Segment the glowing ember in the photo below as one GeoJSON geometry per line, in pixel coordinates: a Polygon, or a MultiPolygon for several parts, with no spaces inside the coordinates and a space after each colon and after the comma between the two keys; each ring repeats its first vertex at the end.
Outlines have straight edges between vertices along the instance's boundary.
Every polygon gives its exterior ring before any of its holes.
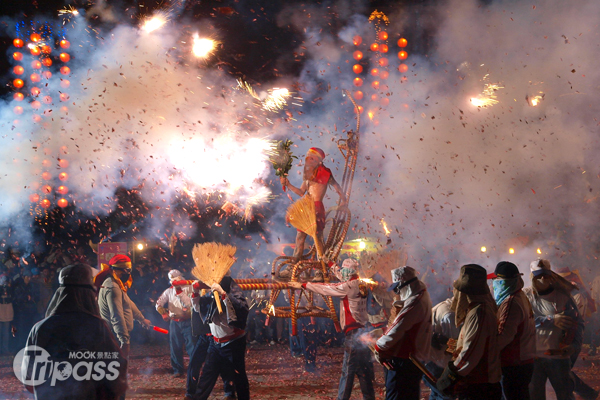
{"type": "Polygon", "coordinates": [[[264,100],[263,104],[263,108],[268,111],[277,111],[283,109],[287,103],[287,99],[291,97],[290,92],[285,88],[274,88],[269,94],[269,96],[264,100]]]}
{"type": "Polygon", "coordinates": [[[389,236],[391,232],[388,228],[388,227],[386,223],[382,217],[381,222],[381,223],[383,227],[384,231],[387,237],[388,236],[389,236]]]}
{"type": "Polygon", "coordinates": [[[184,187],[183,189],[182,189],[184,193],[185,193],[192,199],[196,198],[195,197],[195,192],[190,190],[189,189],[184,187]]]}
{"type": "Polygon", "coordinates": [[[526,100],[531,107],[534,107],[538,105],[544,98],[545,94],[541,92],[540,91],[538,95],[529,96],[529,95],[526,96],[526,100]]]}
{"type": "Polygon", "coordinates": [[[271,314],[275,316],[276,315],[275,313],[275,309],[274,305],[271,305],[269,309],[269,314],[271,314]]]}
{"type": "Polygon", "coordinates": [[[199,58],[204,58],[211,54],[214,49],[216,44],[213,40],[205,38],[199,38],[197,34],[194,34],[193,41],[193,46],[192,51],[195,56],[199,58]]]}
{"type": "Polygon", "coordinates": [[[59,10],[58,13],[59,16],[64,16],[69,14],[73,16],[78,16],[79,14],[78,10],[71,6],[68,6],[63,9],[59,10]]]}
{"type": "MultiPolygon", "coordinates": [[[[505,88],[498,83],[485,83],[484,88],[481,94],[476,97],[470,99],[472,104],[477,107],[489,107],[499,102],[497,99],[496,92],[500,89],[505,88]]],[[[486,74],[482,79],[484,82],[489,79],[489,74],[486,74]]]]}
{"type": "Polygon", "coordinates": [[[368,285],[378,285],[378,282],[377,282],[370,278],[360,278],[360,281],[368,285]]]}
{"type": "Polygon", "coordinates": [[[162,27],[167,21],[163,16],[155,16],[151,18],[146,20],[143,25],[141,29],[148,33],[149,33],[154,31],[162,27]]]}

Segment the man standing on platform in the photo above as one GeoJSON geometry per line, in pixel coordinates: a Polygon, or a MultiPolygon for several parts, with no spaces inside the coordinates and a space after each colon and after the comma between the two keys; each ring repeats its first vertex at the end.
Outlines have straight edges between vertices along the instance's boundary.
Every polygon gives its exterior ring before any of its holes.
{"type": "Polygon", "coordinates": [[[190,286],[172,286],[173,281],[183,280],[182,273],[178,270],[174,269],[167,273],[171,286],[163,292],[156,302],[156,309],[165,321],[170,321],[169,326],[169,336],[171,365],[173,369],[173,374],[176,378],[184,376],[185,371],[183,359],[183,350],[184,344],[189,357],[192,355],[197,338],[193,337],[192,332],[191,319],[192,303],[190,297],[192,291],[190,286]]]}

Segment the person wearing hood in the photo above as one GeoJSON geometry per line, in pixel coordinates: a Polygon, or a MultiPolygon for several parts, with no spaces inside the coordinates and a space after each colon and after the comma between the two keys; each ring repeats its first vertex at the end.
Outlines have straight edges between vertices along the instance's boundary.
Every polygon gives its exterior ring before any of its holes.
{"type": "Polygon", "coordinates": [[[573,384],[570,377],[571,365],[571,357],[582,346],[583,328],[583,320],[571,293],[577,287],[552,271],[550,261],[543,259],[537,259],[530,264],[532,285],[524,290],[532,305],[536,327],[536,359],[534,363],[533,375],[529,388],[532,400],[545,399],[545,391],[546,381],[549,380],[556,394],[557,400],[568,400],[573,399],[573,384]]]}
{"type": "Polygon", "coordinates": [[[523,291],[524,283],[517,266],[510,262],[502,261],[496,265],[495,272],[487,276],[492,280],[495,301],[498,306],[498,347],[500,351],[502,374],[501,383],[505,400],[528,400],[530,396],[528,387],[532,377],[536,347],[535,340],[536,334],[532,308],[530,303],[523,291]]]}
{"type": "Polygon", "coordinates": [[[377,360],[389,369],[386,374],[386,400],[395,400],[399,399],[418,400],[420,396],[420,381],[423,375],[420,369],[410,360],[411,356],[421,361],[428,359],[432,334],[432,303],[425,284],[417,278],[416,270],[408,265],[391,271],[392,283],[388,290],[393,291],[400,297],[403,307],[376,342],[374,347],[377,360]]]}
{"type": "Polygon", "coordinates": [[[502,391],[500,383],[501,375],[501,369],[497,337],[498,323],[496,315],[497,307],[487,285],[487,273],[484,268],[476,264],[468,264],[461,267],[460,276],[454,283],[454,296],[451,309],[455,312],[455,321],[456,327],[462,325],[454,354],[453,360],[448,363],[442,375],[437,381],[437,389],[445,395],[454,394],[460,399],[477,400],[500,400],[502,396],[502,391]]]}
{"type": "Polygon", "coordinates": [[[193,396],[193,400],[206,400],[210,395],[220,374],[225,381],[233,382],[238,400],[246,400],[250,399],[249,383],[246,372],[245,362],[246,344],[246,325],[249,312],[249,307],[247,301],[240,288],[231,277],[227,275],[217,284],[212,285],[209,293],[203,296],[198,295],[202,285],[193,285],[192,303],[194,310],[199,313],[203,321],[209,325],[213,340],[209,348],[200,377],[197,383],[197,388],[193,396]],[[219,313],[214,295],[215,290],[219,294],[222,305],[222,313],[219,313]]]}
{"type": "Polygon", "coordinates": [[[151,321],[145,318],[138,308],[129,297],[126,293],[132,284],[131,273],[131,260],[126,255],[116,255],[109,260],[108,267],[102,270],[94,279],[94,284],[99,287],[98,298],[98,303],[101,316],[112,328],[119,342],[124,355],[127,359],[129,357],[130,347],[130,333],[133,329],[134,325],[134,319],[138,321],[142,326],[147,327],[151,325],[151,321]]]}
{"type": "MultiPolygon", "coordinates": [[[[26,387],[34,393],[36,399],[78,399],[101,400],[116,399],[124,395],[127,388],[127,360],[123,355],[110,329],[100,316],[93,279],[93,273],[90,266],[83,264],[75,264],[62,269],[59,276],[59,287],[54,294],[47,308],[46,317],[32,328],[27,339],[27,346],[39,346],[49,354],[49,360],[55,363],[71,364],[74,372],[67,377],[63,374],[57,379],[48,379],[34,386],[26,387]],[[86,379],[77,379],[73,376],[76,369],[80,375],[85,375],[85,367],[74,368],[82,361],[93,361],[93,375],[86,379]],[[94,359],[79,360],[71,358],[72,354],[83,353],[94,354],[94,359]],[[110,354],[110,359],[97,359],[99,355],[110,354]],[[100,379],[93,378],[100,375],[100,371],[104,373],[100,379]]],[[[24,357],[22,371],[30,371],[28,363],[31,357],[24,357]]],[[[67,367],[61,371],[70,371],[67,367]]],[[[55,368],[54,374],[58,373],[55,368]]]]}
{"type": "Polygon", "coordinates": [[[173,286],[173,282],[183,279],[182,273],[178,270],[174,269],[167,273],[171,286],[162,293],[156,302],[156,309],[162,317],[164,321],[169,321],[169,336],[171,364],[174,377],[182,377],[185,371],[183,357],[183,345],[191,358],[197,339],[192,336],[191,316],[192,309],[191,298],[192,290],[190,286],[173,286]]]}
{"type": "Polygon", "coordinates": [[[343,262],[338,274],[341,282],[332,284],[307,282],[309,283],[290,282],[289,286],[298,289],[302,288],[321,295],[341,298],[340,321],[342,329],[345,335],[344,344],[344,354],[342,368],[342,375],[339,383],[337,400],[347,400],[351,397],[355,374],[358,378],[364,400],[375,400],[375,395],[373,383],[374,377],[374,372],[370,349],[359,340],[359,336],[364,333],[368,320],[366,305],[366,291],[361,286],[357,270],[359,264],[354,260],[348,257],[343,262]]]}

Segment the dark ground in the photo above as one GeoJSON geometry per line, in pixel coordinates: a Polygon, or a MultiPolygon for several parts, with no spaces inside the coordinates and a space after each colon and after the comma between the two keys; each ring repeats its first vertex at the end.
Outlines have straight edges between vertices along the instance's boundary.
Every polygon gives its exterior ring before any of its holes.
{"type": "MultiPolygon", "coordinates": [[[[336,399],[343,352],[343,348],[319,348],[317,361],[319,370],[315,373],[304,373],[303,368],[303,359],[291,357],[288,345],[278,344],[274,345],[249,345],[246,359],[252,399],[288,399],[292,400],[309,399],[336,399]]],[[[127,395],[127,399],[163,399],[182,400],[185,393],[185,380],[181,378],[172,378],[171,373],[168,344],[166,343],[133,345],[129,379],[130,388],[127,395]]],[[[15,377],[12,369],[11,358],[3,355],[0,359],[0,399],[29,399],[34,398],[23,387],[15,377]]],[[[589,357],[582,356],[575,369],[579,376],[596,389],[600,388],[600,356],[589,357]]],[[[376,375],[376,399],[384,399],[383,373],[380,365],[375,365],[376,375]]],[[[219,381],[210,399],[221,399],[223,395],[222,387],[219,381]]],[[[362,399],[356,379],[353,399],[362,399]]],[[[548,400],[555,399],[552,390],[548,387],[548,400]]],[[[423,399],[427,399],[428,390],[423,389],[423,399]]]]}

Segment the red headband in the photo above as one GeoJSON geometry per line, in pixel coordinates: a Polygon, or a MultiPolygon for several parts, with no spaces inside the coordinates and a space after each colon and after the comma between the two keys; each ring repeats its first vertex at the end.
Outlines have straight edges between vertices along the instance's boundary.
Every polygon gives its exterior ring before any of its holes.
{"type": "Polygon", "coordinates": [[[314,147],[313,147],[308,150],[307,155],[310,154],[312,154],[317,155],[322,161],[325,157],[325,153],[321,149],[314,147]]]}

